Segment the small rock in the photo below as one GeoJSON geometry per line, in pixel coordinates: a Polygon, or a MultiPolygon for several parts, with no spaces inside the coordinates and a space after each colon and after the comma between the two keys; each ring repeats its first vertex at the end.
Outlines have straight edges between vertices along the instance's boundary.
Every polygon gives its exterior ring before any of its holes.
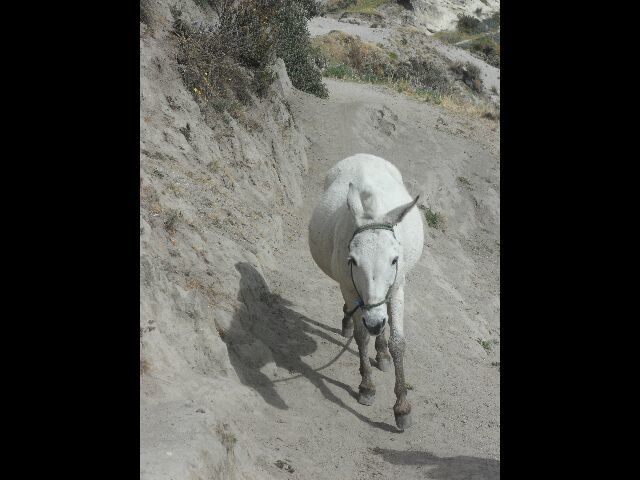
{"type": "Polygon", "coordinates": [[[282,460],[276,460],[275,465],[289,473],[291,473],[295,472],[295,469],[288,463],[282,460]]]}
{"type": "Polygon", "coordinates": [[[201,408],[199,408],[195,411],[198,413],[205,413],[205,410],[201,408]]]}

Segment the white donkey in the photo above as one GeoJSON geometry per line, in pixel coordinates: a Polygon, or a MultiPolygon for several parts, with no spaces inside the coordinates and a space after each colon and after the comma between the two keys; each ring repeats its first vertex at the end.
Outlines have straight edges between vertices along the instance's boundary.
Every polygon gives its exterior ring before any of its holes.
{"type": "Polygon", "coordinates": [[[423,249],[423,226],[420,213],[414,206],[419,198],[412,199],[403,184],[401,174],[395,166],[382,158],[367,154],[357,154],[339,162],[329,170],[325,180],[323,195],[312,216],[309,227],[309,243],[312,257],[324,273],[339,283],[345,303],[343,309],[342,333],[346,338],[354,334],[359,349],[361,381],[358,400],[361,404],[372,405],[375,395],[368,355],[369,334],[375,336],[377,367],[386,372],[391,368],[389,350],[395,366],[395,392],[397,400],[393,408],[397,427],[402,430],[411,425],[411,407],[406,398],[407,393],[403,364],[405,341],[403,329],[404,289],[406,276],[419,259],[423,249]],[[388,347],[384,332],[388,318],[390,327],[388,347]]]}

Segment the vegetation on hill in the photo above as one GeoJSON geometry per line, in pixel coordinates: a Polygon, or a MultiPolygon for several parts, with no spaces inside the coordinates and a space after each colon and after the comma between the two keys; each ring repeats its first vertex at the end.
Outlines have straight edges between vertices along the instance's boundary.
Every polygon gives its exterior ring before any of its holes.
{"type": "Polygon", "coordinates": [[[327,34],[313,38],[312,43],[316,50],[315,54],[317,63],[324,76],[354,81],[378,84],[421,100],[444,106],[449,109],[487,118],[497,119],[500,115],[494,105],[482,100],[476,101],[471,97],[483,95],[484,87],[479,68],[468,62],[464,63],[454,62],[449,64],[417,54],[400,59],[397,53],[382,46],[369,43],[340,31],[333,31],[327,34]]]}
{"type": "Polygon", "coordinates": [[[262,96],[267,92],[274,78],[270,68],[277,56],[283,59],[293,86],[303,91],[325,98],[328,93],[314,59],[307,24],[307,19],[316,14],[318,6],[315,0],[244,0],[237,2],[230,0],[203,0],[211,6],[219,19],[217,29],[197,28],[182,19],[181,12],[173,7],[174,30],[178,40],[178,64],[183,80],[190,91],[207,110],[217,112],[228,111],[232,113],[251,103],[253,95],[262,96]]]}
{"type": "Polygon", "coordinates": [[[461,15],[458,19],[455,30],[444,30],[436,33],[435,36],[445,43],[449,43],[468,50],[477,57],[494,66],[500,69],[500,12],[495,12],[490,16],[481,20],[475,17],[467,15],[461,15]]]}

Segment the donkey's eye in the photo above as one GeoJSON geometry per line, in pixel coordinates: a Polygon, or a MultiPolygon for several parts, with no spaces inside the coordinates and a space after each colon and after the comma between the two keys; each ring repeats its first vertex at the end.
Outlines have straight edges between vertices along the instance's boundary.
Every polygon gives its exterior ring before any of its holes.
{"type": "Polygon", "coordinates": [[[352,265],[357,266],[357,262],[351,257],[349,257],[348,262],[348,264],[352,265]]]}
{"type": "Polygon", "coordinates": [[[393,265],[397,264],[398,258],[399,257],[395,257],[392,262],[392,266],[393,265]]]}

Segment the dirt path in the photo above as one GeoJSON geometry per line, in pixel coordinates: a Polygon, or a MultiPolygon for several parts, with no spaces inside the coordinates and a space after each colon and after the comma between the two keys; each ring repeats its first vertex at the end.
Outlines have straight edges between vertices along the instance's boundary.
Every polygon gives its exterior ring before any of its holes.
{"type": "MultiPolygon", "coordinates": [[[[262,321],[287,324],[286,339],[266,333],[261,340],[274,352],[275,363],[290,374],[254,386],[269,406],[264,414],[267,424],[254,428],[257,442],[285,458],[296,470],[281,477],[295,479],[376,478],[489,479],[499,478],[499,311],[499,200],[498,157],[489,149],[499,136],[490,122],[472,125],[450,117],[447,113],[369,85],[328,81],[331,97],[325,101],[296,91],[290,101],[295,116],[311,142],[304,207],[286,218],[285,234],[290,240],[290,247],[278,253],[278,269],[265,272],[266,280],[249,267],[245,273],[247,298],[258,284],[269,290],[273,301],[271,312],[260,311],[262,321]],[[411,192],[425,192],[424,204],[445,215],[445,233],[427,227],[425,254],[408,282],[406,321],[408,348],[405,362],[416,425],[402,434],[396,430],[391,408],[394,402],[393,374],[373,370],[378,393],[373,407],[361,406],[355,398],[359,377],[355,341],[346,342],[340,335],[341,301],[338,287],[315,266],[307,249],[306,228],[326,171],[338,160],[357,151],[375,153],[394,162],[400,169],[411,192]],[[477,339],[488,342],[486,351],[477,339]]],[[[244,300],[251,311],[252,300],[244,300]]]]}
{"type": "Polygon", "coordinates": [[[312,37],[323,35],[328,33],[334,30],[338,30],[348,34],[358,36],[364,41],[376,44],[381,43],[388,46],[393,32],[391,28],[371,28],[367,25],[363,24],[362,25],[338,21],[337,19],[329,17],[322,17],[318,16],[310,19],[308,25],[309,30],[312,37]]]}

